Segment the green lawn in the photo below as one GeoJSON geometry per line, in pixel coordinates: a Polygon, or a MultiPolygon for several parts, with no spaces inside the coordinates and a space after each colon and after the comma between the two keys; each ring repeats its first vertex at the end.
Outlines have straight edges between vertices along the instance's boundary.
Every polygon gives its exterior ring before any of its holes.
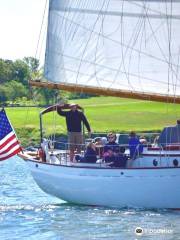
{"type": "MultiPolygon", "coordinates": [[[[139,131],[157,131],[162,129],[166,125],[173,125],[180,116],[180,105],[151,102],[110,97],[95,97],[88,99],[74,100],[73,102],[77,103],[85,109],[85,113],[90,123],[91,127],[94,132],[106,132],[110,131],[121,132],[127,132],[132,130],[139,131]]],[[[39,135],[39,113],[42,109],[32,108],[7,108],[7,113],[14,127],[17,131],[18,135],[22,138],[26,140],[26,143],[37,140],[39,135]]],[[[45,130],[47,134],[55,132],[62,133],[66,132],[65,122],[64,118],[59,116],[55,113],[50,113],[45,115],[43,119],[45,130]]]]}

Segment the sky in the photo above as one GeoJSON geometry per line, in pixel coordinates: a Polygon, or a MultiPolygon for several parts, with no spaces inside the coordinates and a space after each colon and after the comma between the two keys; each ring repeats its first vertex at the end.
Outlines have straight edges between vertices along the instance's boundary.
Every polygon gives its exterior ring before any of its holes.
{"type": "Polygon", "coordinates": [[[35,55],[38,44],[39,35],[40,33],[43,16],[43,14],[45,7],[46,0],[0,0],[0,58],[4,59],[8,59],[12,60],[19,59],[30,56],[34,57],[36,56],[42,63],[44,56],[45,40],[42,45],[42,39],[45,39],[46,34],[45,29],[47,22],[47,15],[46,17],[46,21],[44,25],[42,37],[40,42],[41,42],[37,56],[35,55]]]}

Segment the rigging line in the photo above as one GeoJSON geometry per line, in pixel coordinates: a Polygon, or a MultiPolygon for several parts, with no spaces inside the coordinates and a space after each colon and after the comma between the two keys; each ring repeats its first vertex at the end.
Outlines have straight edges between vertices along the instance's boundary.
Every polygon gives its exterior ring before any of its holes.
{"type": "MultiPolygon", "coordinates": [[[[99,77],[100,80],[105,82],[106,83],[110,84],[113,82],[107,79],[101,78],[99,77]]],[[[65,68],[65,70],[76,74],[77,72],[76,71],[71,69],[65,68]]],[[[128,90],[127,85],[124,84],[120,82],[121,83],[117,83],[121,86],[122,86],[126,87],[124,89],[128,90]]],[[[91,77],[95,74],[90,75],[86,73],[81,73],[79,74],[86,76],[91,77]]],[[[85,87],[87,85],[88,86],[90,85],[85,84],[85,87]]],[[[120,90],[123,88],[119,88],[120,90]]],[[[73,83],[72,81],[71,83],[73,83]]]]}
{"type": "MultiPolygon", "coordinates": [[[[56,137],[57,123],[57,116],[56,111],[53,111],[53,118],[52,123],[53,121],[53,126],[54,130],[53,128],[52,141],[52,146],[54,149],[54,145],[56,137]]],[[[55,90],[54,99],[54,105],[57,104],[57,96],[58,92],[56,91],[55,90]]]]}
{"type": "MultiPolygon", "coordinates": [[[[149,18],[148,17],[147,15],[147,19],[149,23],[149,25],[153,34],[155,41],[156,42],[159,49],[161,53],[165,60],[165,61],[168,65],[169,67],[169,63],[163,51],[162,50],[162,49],[156,37],[155,33],[153,29],[149,18]]],[[[173,68],[171,68],[172,72],[176,75],[176,73],[173,68]]],[[[173,65],[174,67],[174,64],[173,65]]]]}
{"type": "MultiPolygon", "coordinates": [[[[160,15],[164,15],[162,16],[166,15],[166,17],[168,16],[164,13],[160,11],[158,11],[149,7],[146,7],[146,10],[149,11],[150,9],[150,11],[160,15]]],[[[137,0],[134,1],[134,0],[131,1],[127,0],[129,4],[137,6],[141,8],[142,8],[142,5],[137,3],[136,4],[137,0]]],[[[167,2],[167,0],[162,0],[161,4],[162,3],[167,2]]],[[[147,0],[145,1],[143,1],[143,3],[144,5],[144,2],[148,3],[148,2],[147,0]]],[[[180,1],[179,0],[177,1],[173,1],[176,2],[180,3],[180,1]]],[[[155,3],[156,1],[156,3],[159,1],[155,0],[154,1],[155,3]]],[[[139,2],[142,2],[142,1],[143,0],[139,0],[139,2]]],[[[148,1],[150,2],[154,2],[153,1],[148,1]]],[[[170,1],[172,0],[168,0],[170,1]]]]}
{"type": "MultiPolygon", "coordinates": [[[[38,39],[37,45],[35,53],[35,57],[34,57],[36,60],[37,56],[37,55],[39,47],[41,36],[44,22],[47,6],[47,4],[48,0],[46,0],[43,13],[42,19],[41,26],[38,39]]],[[[32,98],[32,100],[35,106],[37,106],[37,99],[33,91],[32,92],[32,88],[29,84],[29,88],[32,98]]],[[[39,115],[40,112],[40,108],[37,107],[36,110],[39,115]]]]}
{"type": "MultiPolygon", "coordinates": [[[[158,27],[154,29],[154,33],[158,32],[159,29],[160,31],[160,29],[165,23],[165,22],[163,19],[162,22],[157,26],[158,27]]],[[[147,39],[146,37],[146,42],[150,41],[151,38],[153,38],[153,33],[151,33],[148,37],[147,39]]]]}
{"type": "MultiPolygon", "coordinates": [[[[115,84],[119,71],[120,73],[121,66],[124,70],[125,71],[126,71],[125,67],[125,63],[124,61],[127,51],[128,53],[128,48],[125,49],[125,53],[124,55],[123,48],[121,47],[121,56],[122,60],[117,70],[118,70],[115,74],[113,83],[114,82],[115,84]]],[[[122,41],[124,44],[124,24],[123,19],[124,21],[124,15],[122,14],[119,27],[121,28],[120,35],[120,43],[122,44],[122,41]]],[[[121,8],[123,14],[124,10],[124,0],[123,0],[121,8]]],[[[126,75],[128,74],[125,75],[129,84],[130,85],[128,76],[126,75]]],[[[131,88],[133,88],[132,85],[131,88]]],[[[130,39],[129,42],[131,41],[130,39]]],[[[121,46],[123,45],[121,45],[119,45],[121,46]]],[[[112,87],[112,84],[111,85],[112,87]]]]}
{"type": "MultiPolygon", "coordinates": [[[[65,38],[67,38],[66,42],[65,40],[64,50],[62,49],[61,48],[63,54],[66,48],[66,46],[68,46],[70,40],[72,30],[74,22],[73,24],[73,21],[70,22],[69,27],[68,26],[66,19],[68,19],[68,17],[70,14],[70,12],[65,11],[63,15],[62,17],[61,15],[62,20],[63,20],[61,24],[64,27],[60,28],[60,32],[59,32],[58,36],[60,36],[61,32],[64,33],[63,31],[64,29],[66,34],[67,33],[66,35],[65,33],[65,38]]],[[[72,14],[74,15],[71,14],[73,19],[77,16],[78,18],[78,14],[76,13],[72,14]]],[[[81,0],[79,0],[79,3],[81,3],[81,0]]],[[[77,24],[77,28],[78,30],[78,26],[77,24]]],[[[77,17],[76,19],[78,20],[77,17]]],[[[68,9],[68,6],[67,7],[68,9]]],[[[59,27],[59,24],[58,25],[59,27]]]]}
{"type": "MultiPolygon", "coordinates": [[[[167,24],[168,38],[168,42],[169,56],[169,60],[168,75],[168,83],[169,85],[170,77],[170,72],[171,74],[171,78],[173,86],[174,96],[176,93],[176,87],[175,83],[176,84],[173,79],[174,79],[173,74],[173,72],[169,70],[173,69],[172,68],[172,60],[173,62],[172,55],[171,45],[172,41],[172,21],[171,19],[167,19],[167,24]]],[[[172,6],[173,8],[172,1],[170,7],[171,15],[172,13],[172,6]]],[[[166,2],[166,10],[168,13],[168,7],[166,2]]],[[[176,80],[175,80],[176,82],[178,81],[176,80]]]]}
{"type": "MultiPolygon", "coordinates": [[[[123,50],[121,47],[122,57],[122,61],[120,66],[118,67],[117,72],[114,78],[114,81],[112,82],[116,82],[117,77],[120,71],[122,65],[123,63],[124,72],[125,70],[126,74],[126,77],[128,81],[129,85],[133,91],[134,89],[134,88],[131,84],[129,77],[130,61],[132,60],[130,59],[132,55],[133,50],[132,52],[131,50],[131,54],[129,60],[129,64],[128,73],[127,71],[126,73],[126,69],[124,61],[126,55],[128,51],[128,49],[127,47],[124,55],[123,50]]],[[[129,41],[128,46],[130,46],[131,42],[133,39],[134,37],[134,42],[133,40],[132,45],[135,45],[136,42],[140,33],[142,24],[143,24],[143,19],[139,19],[138,23],[136,24],[136,28],[135,27],[134,33],[129,41]],[[137,30],[135,29],[137,28],[137,30]],[[133,36],[134,35],[136,36],[133,36]]],[[[123,30],[123,24],[122,26],[121,33],[123,30]]],[[[122,35],[123,33],[121,35],[123,39],[124,39],[122,35]]]]}
{"type": "MultiPolygon", "coordinates": [[[[92,77],[95,77],[96,81],[99,87],[100,85],[100,84],[97,78],[96,73],[97,72],[96,69],[96,64],[95,63],[97,59],[97,54],[96,56],[97,52],[99,37],[99,33],[97,36],[97,41],[95,38],[94,43],[96,40],[95,48],[94,57],[93,66],[94,72],[93,73],[86,82],[87,83],[89,83],[91,81],[92,77]]],[[[100,32],[102,28],[102,23],[101,25],[101,27],[100,32]]],[[[87,6],[88,8],[88,5],[87,6]]]]}
{"type": "MultiPolygon", "coordinates": [[[[80,62],[77,73],[76,80],[76,84],[78,79],[80,69],[81,67],[82,61],[87,48],[93,32],[93,30],[91,30],[90,33],[88,40],[85,45],[84,49],[82,53],[80,62]]],[[[98,14],[97,18],[93,25],[93,28],[91,29],[94,29],[100,17],[100,14],[98,14]]],[[[102,6],[101,5],[101,10],[104,8],[106,1],[107,0],[104,0],[102,6]]]]}
{"type": "MultiPolygon", "coordinates": [[[[60,24],[63,26],[64,26],[65,32],[65,39],[66,37],[66,33],[69,31],[67,30],[66,29],[66,23],[64,23],[65,19],[65,17],[63,16],[67,15],[67,18],[69,14],[70,16],[70,13],[65,11],[62,16],[62,23],[57,23],[56,25],[57,27],[56,29],[58,29],[58,27],[60,24]]],[[[56,35],[60,36],[61,32],[63,29],[64,28],[59,28],[59,33],[56,35]]],[[[58,30],[54,31],[56,32],[58,30]]],[[[52,14],[53,16],[53,11],[52,14]]]]}
{"type": "MultiPolygon", "coordinates": [[[[178,115],[177,107],[176,106],[175,101],[176,103],[175,95],[174,93],[174,104],[173,104],[175,115],[176,113],[176,118],[177,120],[179,116],[178,115]]],[[[180,60],[180,49],[179,47],[178,60],[178,64],[180,60]]],[[[177,79],[176,77],[175,91],[176,93],[176,89],[177,79]]],[[[177,69],[177,75],[179,75],[179,69],[177,69]]],[[[180,143],[180,135],[178,140],[179,140],[180,143]]]]}
{"type": "MultiPolygon", "coordinates": [[[[120,71],[121,67],[123,68],[126,74],[125,75],[129,85],[131,89],[133,89],[133,85],[132,87],[130,81],[129,83],[129,78],[126,72],[125,64],[124,60],[126,55],[128,52],[128,48],[125,49],[125,55],[123,49],[124,48],[121,48],[121,52],[122,60],[119,66],[114,78],[114,82],[116,82],[117,77],[120,71]]],[[[124,26],[123,21],[124,17],[123,19],[124,16],[122,14],[121,18],[121,22],[120,20],[121,26],[120,39],[122,45],[122,41],[124,44],[124,26]]],[[[122,9],[121,7],[123,13],[124,11],[124,0],[123,0],[122,9]]],[[[129,41],[129,46],[131,41],[132,38],[129,41]]]]}
{"type": "MultiPolygon", "coordinates": [[[[116,89],[123,90],[123,89],[126,90],[124,89],[128,90],[130,88],[126,87],[128,86],[120,83],[119,82],[119,86],[122,86],[119,88],[115,87],[116,89]],[[123,85],[125,88],[122,88],[123,85]]],[[[156,83],[156,90],[151,91],[147,91],[150,92],[154,93],[157,92],[157,93],[159,92],[155,91],[162,87],[160,84],[159,88],[156,83]]],[[[105,82],[106,83],[110,83],[111,85],[111,81],[107,80],[108,79],[98,78],[101,80],[105,82]]],[[[66,68],[65,70],[71,72],[71,73],[75,73],[76,75],[76,71],[71,69],[66,68]]],[[[88,74],[82,73],[82,75],[87,76],[91,76],[88,74]]],[[[75,82],[71,81],[71,85],[72,84],[75,82]]],[[[134,91],[139,91],[138,88],[134,91]]],[[[87,84],[84,84],[85,87],[86,85],[89,86],[87,84]]],[[[109,88],[109,86],[106,86],[106,88],[109,88]]],[[[166,94],[165,90],[163,94],[166,94]]]]}
{"type": "MultiPolygon", "coordinates": [[[[155,41],[157,44],[161,53],[164,58],[166,63],[169,65],[169,62],[168,62],[164,53],[155,35],[155,33],[152,26],[149,17],[148,19],[148,15],[147,14],[147,19],[152,33],[152,35],[155,40],[155,41]]],[[[145,12],[147,13],[147,11],[145,12]]]]}
{"type": "MultiPolygon", "coordinates": [[[[168,62],[169,60],[168,69],[168,94],[169,96],[170,86],[169,88],[170,76],[170,69],[171,53],[171,36],[169,24],[168,17],[166,20],[167,29],[168,39],[168,62]]],[[[168,116],[168,107],[169,107],[167,103],[166,108],[166,112],[168,116]]],[[[166,132],[166,142],[167,144],[168,135],[166,132]]],[[[166,15],[167,13],[167,4],[165,1],[166,11],[166,15]]],[[[170,130],[170,137],[171,139],[172,130],[170,130]]],[[[167,102],[168,104],[168,100],[167,98],[167,102]]]]}
{"type": "MultiPolygon", "coordinates": [[[[169,87],[170,81],[170,69],[171,53],[171,31],[168,18],[166,20],[167,33],[168,37],[168,60],[169,62],[167,71],[168,81],[168,90],[167,95],[169,95],[170,89],[170,85],[169,87]]],[[[169,102],[167,98],[166,111],[166,118],[168,119],[169,108],[169,104],[168,104],[169,102]]],[[[166,12],[167,15],[168,13],[168,9],[167,2],[165,2],[166,12]]],[[[166,139],[165,141],[167,144],[168,140],[168,135],[166,131],[165,138],[166,139]]],[[[170,130],[170,137],[171,139],[172,130],[170,130]]],[[[171,11],[172,9],[172,4],[171,6],[171,11]]]]}
{"type": "MultiPolygon", "coordinates": [[[[160,83],[164,85],[167,85],[167,82],[165,82],[158,80],[146,77],[140,76],[142,79],[145,79],[153,82],[160,83]]],[[[108,69],[112,71],[116,71],[115,72],[118,70],[110,67],[107,67],[107,66],[100,64],[96,63],[97,66],[102,67],[106,69],[108,69]]],[[[80,61],[81,59],[74,57],[66,55],[62,55],[61,53],[58,54],[68,58],[73,59],[77,61],[80,61]]],[[[94,63],[95,62],[91,62],[87,60],[82,60],[85,62],[93,65],[94,63]]],[[[130,75],[135,77],[138,78],[139,76],[139,75],[131,73],[130,75]]],[[[80,74],[91,76],[91,75],[86,74],[82,73],[80,74]]],[[[59,66],[60,65],[56,65],[58,66],[55,66],[58,70],[59,66]]],[[[121,71],[122,74],[125,74],[126,72],[121,71]]],[[[180,85],[176,85],[179,87],[180,87],[180,85]]],[[[72,70],[72,72],[76,72],[74,71],[72,70]]]]}
{"type": "MultiPolygon", "coordinates": [[[[138,71],[139,79],[138,77],[140,87],[142,92],[144,92],[143,86],[141,81],[140,74],[141,58],[141,54],[140,54],[143,43],[143,38],[145,42],[146,45],[146,19],[143,19],[143,28],[141,32],[140,45],[140,51],[138,55],[138,71]]],[[[145,5],[146,5],[144,2],[144,12],[145,10],[145,5]]]]}
{"type": "MultiPolygon", "coordinates": [[[[138,38],[139,38],[143,22],[143,17],[142,20],[140,17],[139,19],[139,24],[137,25],[139,25],[136,33],[134,37],[134,40],[133,45],[135,45],[138,40],[138,38]]],[[[130,71],[131,61],[133,52],[131,49],[129,56],[129,60],[128,73],[128,77],[130,83],[129,75],[130,71]]]]}
{"type": "MultiPolygon", "coordinates": [[[[83,19],[80,21],[80,14],[74,13],[74,16],[73,14],[72,19],[74,19],[76,14],[78,18],[79,16],[79,20],[77,17],[74,21],[76,21],[77,18],[77,21],[81,22],[83,22],[83,19]]],[[[79,0],[79,2],[80,7],[84,7],[88,6],[88,3],[90,2],[84,2],[84,6],[83,3],[81,5],[80,3],[83,1],[79,0]]],[[[71,30],[73,27],[73,22],[71,22],[69,30],[70,33],[71,31],[71,30]]],[[[76,27],[78,31],[79,26],[77,24],[76,27]]],[[[72,12],[69,12],[69,16],[70,14],[72,12]]],[[[68,45],[68,40],[67,43],[68,45]]]]}
{"type": "MultiPolygon", "coordinates": [[[[131,49],[136,52],[139,53],[139,50],[129,46],[127,44],[123,43],[123,44],[120,42],[114,39],[112,39],[108,37],[107,37],[104,35],[100,34],[102,37],[117,44],[118,45],[131,49]]],[[[141,52],[141,54],[145,56],[156,60],[160,62],[168,64],[167,60],[165,58],[165,60],[152,55],[144,52],[141,52]]],[[[92,31],[93,33],[98,35],[98,32],[94,31],[96,30],[93,30],[81,25],[80,23],[73,22],[75,24],[79,26],[83,29],[87,31],[92,31]]],[[[72,21],[74,21],[70,19],[66,19],[66,20],[71,22],[72,21]]],[[[176,63],[175,65],[174,63],[173,66],[177,67],[176,63]]],[[[60,17],[62,16],[57,15],[60,17]]],[[[179,65],[178,67],[180,67],[179,65]]]]}
{"type": "MultiPolygon", "coordinates": [[[[71,22],[68,28],[68,24],[66,24],[66,19],[65,21],[65,25],[67,29],[67,32],[69,32],[67,35],[67,44],[70,39],[70,35],[72,40],[72,37],[73,39],[72,35],[74,36],[75,34],[78,30],[78,26],[76,26],[76,29],[73,29],[73,22],[71,22]]],[[[77,19],[78,21],[80,17],[79,13],[75,12],[74,12],[73,16],[72,13],[67,10],[67,15],[65,11],[64,13],[64,17],[65,15],[70,16],[71,14],[71,18],[75,20],[77,19]]],[[[81,0],[79,0],[79,4],[77,0],[77,3],[76,4],[80,6],[81,6],[81,0]]],[[[68,10],[68,5],[67,8],[68,10]]],[[[82,6],[83,8],[83,5],[82,6]]],[[[83,19],[83,16],[82,17],[83,19]]]]}
{"type": "Polygon", "coordinates": [[[44,23],[45,16],[47,7],[47,4],[48,0],[46,0],[45,3],[45,5],[42,18],[41,26],[39,35],[38,40],[37,47],[35,53],[35,58],[36,58],[39,46],[42,32],[43,27],[44,23]]]}
{"type": "MultiPolygon", "coordinates": [[[[172,29],[171,25],[171,21],[169,21],[168,17],[167,19],[167,24],[168,40],[168,54],[169,52],[168,57],[169,64],[168,67],[168,94],[170,90],[169,88],[171,87],[169,87],[170,77],[170,72],[172,60],[171,51],[171,33],[172,29]]],[[[172,13],[172,3],[171,1],[171,7],[170,5],[171,9],[171,15],[172,13]]],[[[167,2],[166,5],[166,12],[168,12],[167,9],[167,2]]],[[[173,84],[173,80],[172,78],[172,82],[173,84]]]]}
{"type": "MultiPolygon", "coordinates": [[[[43,27],[44,19],[46,11],[47,4],[47,0],[46,0],[42,19],[41,27],[38,39],[38,41],[35,53],[35,58],[34,56],[35,60],[37,58],[37,54],[40,42],[42,29],[43,27]]],[[[26,128],[28,119],[30,118],[28,117],[30,112],[30,107],[28,107],[26,113],[26,117],[24,123],[24,128],[26,128]]],[[[29,91],[32,97],[33,102],[36,107],[36,101],[34,101],[34,99],[31,86],[29,84],[29,91]]],[[[38,114],[39,114],[38,108],[37,110],[38,114]]]]}
{"type": "Polygon", "coordinates": [[[46,24],[46,29],[45,29],[43,34],[41,46],[40,47],[38,59],[40,59],[42,55],[43,46],[43,42],[44,43],[47,32],[47,22],[46,24]]]}
{"type": "MultiPolygon", "coordinates": [[[[121,49],[122,61],[114,78],[114,82],[118,82],[116,80],[121,68],[121,66],[122,66],[126,74],[125,74],[129,85],[132,90],[134,90],[133,85],[132,86],[130,80],[129,75],[129,70],[127,73],[126,69],[125,64],[126,66],[124,59],[125,61],[125,58],[128,53],[129,47],[130,45],[134,45],[134,43],[131,44],[132,41],[134,37],[133,36],[136,32],[136,28],[139,28],[138,27],[139,21],[139,19],[134,29],[134,33],[132,33],[132,35],[129,41],[125,50],[125,54],[122,47],[121,49]]],[[[123,17],[122,15],[121,22],[121,43],[122,45],[122,40],[124,45],[124,30],[123,17]]],[[[125,12],[123,11],[124,7],[124,2],[126,1],[123,1],[123,7],[122,11],[125,12]]],[[[137,30],[138,33],[138,29],[137,30]]]]}
{"type": "MultiPolygon", "coordinates": [[[[174,99],[175,97],[175,96],[177,88],[177,84],[178,78],[176,78],[175,86],[174,99]]],[[[180,49],[179,47],[178,59],[177,60],[179,64],[180,61],[180,49]]],[[[177,70],[177,77],[179,74],[179,70],[177,67],[176,72],[177,70]]],[[[177,113],[176,111],[176,115],[177,117],[177,113]]],[[[175,106],[175,104],[173,105],[175,106]]],[[[174,101],[174,103],[175,103],[175,102],[174,101]]],[[[175,107],[175,108],[176,108],[177,107],[175,107]]]]}
{"type": "MultiPolygon", "coordinates": [[[[105,15],[103,15],[101,23],[101,27],[99,32],[97,41],[95,51],[95,61],[93,62],[96,62],[97,56],[98,43],[100,38],[100,32],[103,31],[103,26],[105,18],[105,15]]],[[[101,86],[101,85],[96,75],[96,64],[94,64],[95,73],[95,77],[98,85],[101,86]]],[[[108,9],[110,1],[109,1],[106,7],[106,11],[108,9]]]]}
{"type": "MultiPolygon", "coordinates": [[[[146,33],[146,18],[142,19],[144,20],[143,23],[143,29],[140,42],[140,51],[138,55],[138,61],[139,59],[138,66],[138,72],[140,76],[140,69],[141,53],[141,48],[143,44],[143,35],[144,37],[144,45],[146,49],[147,40],[146,33]]],[[[143,2],[143,11],[145,12],[147,8],[147,6],[146,2],[143,2]]],[[[139,78],[139,82],[142,90],[144,93],[143,89],[143,85],[140,77],[139,78]]],[[[155,30],[156,33],[158,28],[155,30]]]]}
{"type": "MultiPolygon", "coordinates": [[[[146,22],[146,18],[144,18],[143,21],[143,30],[140,32],[142,32],[141,36],[140,45],[140,50],[138,56],[138,72],[140,76],[140,69],[139,71],[140,67],[141,53],[141,49],[143,40],[143,36],[144,36],[145,46],[146,46],[147,39],[146,34],[146,26],[145,28],[146,22]]],[[[148,10],[150,8],[147,8],[147,2],[144,2],[143,0],[143,8],[144,12],[148,10]]],[[[141,79],[139,76],[139,81],[142,91],[143,93],[144,91],[142,85],[141,79]]],[[[161,27],[162,23],[155,29],[154,33],[155,32],[157,32],[160,27],[161,27]]],[[[148,38],[148,41],[151,37],[151,34],[148,38]]]]}
{"type": "MultiPolygon", "coordinates": [[[[49,9],[48,22],[48,26],[47,36],[46,51],[46,59],[50,58],[49,57],[48,55],[49,51],[49,43],[50,41],[49,42],[50,34],[50,29],[49,31],[50,27],[49,27],[51,24],[49,23],[51,23],[53,16],[53,11],[51,14],[51,5],[49,5],[49,9]]],[[[61,16],[62,20],[62,23],[59,24],[57,24],[56,31],[57,31],[58,26],[61,24],[63,27],[63,24],[64,26],[63,21],[65,18],[63,17],[65,16],[61,16]]],[[[45,65],[46,72],[49,72],[48,68],[48,64],[45,65]]],[[[60,30],[59,34],[56,35],[60,35],[61,32],[63,28],[60,28],[60,30]]],[[[67,11],[66,13],[65,11],[63,15],[65,15],[66,14],[67,16],[67,11]]]]}
{"type": "MultiPolygon", "coordinates": [[[[131,56],[132,50],[127,47],[125,53],[124,57],[122,54],[123,65],[124,71],[126,71],[126,77],[128,81],[128,83],[131,89],[134,91],[134,88],[130,81],[130,76],[129,78],[130,74],[129,76],[130,72],[130,66],[131,56]],[[126,65],[124,61],[126,54],[128,54],[128,49],[130,53],[129,54],[129,63],[128,71],[127,73],[126,69],[125,65],[126,65]]],[[[126,46],[134,46],[137,38],[136,35],[138,36],[138,30],[140,22],[140,16],[139,18],[132,34],[131,39],[130,38],[128,45],[126,46]],[[134,42],[133,40],[134,38],[134,42]],[[132,41],[132,45],[131,43],[132,41]]],[[[121,48],[121,51],[123,55],[123,48],[121,48]]],[[[123,32],[123,39],[125,39],[124,36],[124,31],[123,32]]],[[[118,75],[116,74],[115,78],[117,78],[118,75]]],[[[118,71],[119,73],[120,69],[119,67],[118,71]]],[[[124,27],[123,29],[124,30],[124,27]]]]}

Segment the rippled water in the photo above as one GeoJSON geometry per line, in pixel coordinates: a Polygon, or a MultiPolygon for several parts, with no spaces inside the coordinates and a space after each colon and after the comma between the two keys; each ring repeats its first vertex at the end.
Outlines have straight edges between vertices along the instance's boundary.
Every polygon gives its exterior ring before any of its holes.
{"type": "Polygon", "coordinates": [[[41,191],[34,181],[25,162],[17,158],[12,159],[0,163],[0,240],[21,239],[36,239],[40,240],[55,239],[73,239],[75,240],[88,239],[155,239],[159,240],[162,239],[180,239],[180,211],[156,210],[152,211],[146,210],[119,209],[99,208],[71,205],[48,195],[41,191]],[[136,227],[141,227],[144,232],[140,237],[135,232],[136,227]]]}

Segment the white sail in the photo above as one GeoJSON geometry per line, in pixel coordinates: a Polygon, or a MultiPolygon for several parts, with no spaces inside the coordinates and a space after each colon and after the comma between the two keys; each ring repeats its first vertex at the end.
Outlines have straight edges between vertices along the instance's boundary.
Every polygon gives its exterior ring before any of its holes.
{"type": "Polygon", "coordinates": [[[104,88],[143,92],[156,93],[154,94],[180,95],[180,35],[180,0],[148,0],[144,1],[138,0],[134,1],[118,0],[50,0],[49,5],[49,16],[45,66],[45,76],[50,82],[61,83],[67,83],[104,88]]]}

